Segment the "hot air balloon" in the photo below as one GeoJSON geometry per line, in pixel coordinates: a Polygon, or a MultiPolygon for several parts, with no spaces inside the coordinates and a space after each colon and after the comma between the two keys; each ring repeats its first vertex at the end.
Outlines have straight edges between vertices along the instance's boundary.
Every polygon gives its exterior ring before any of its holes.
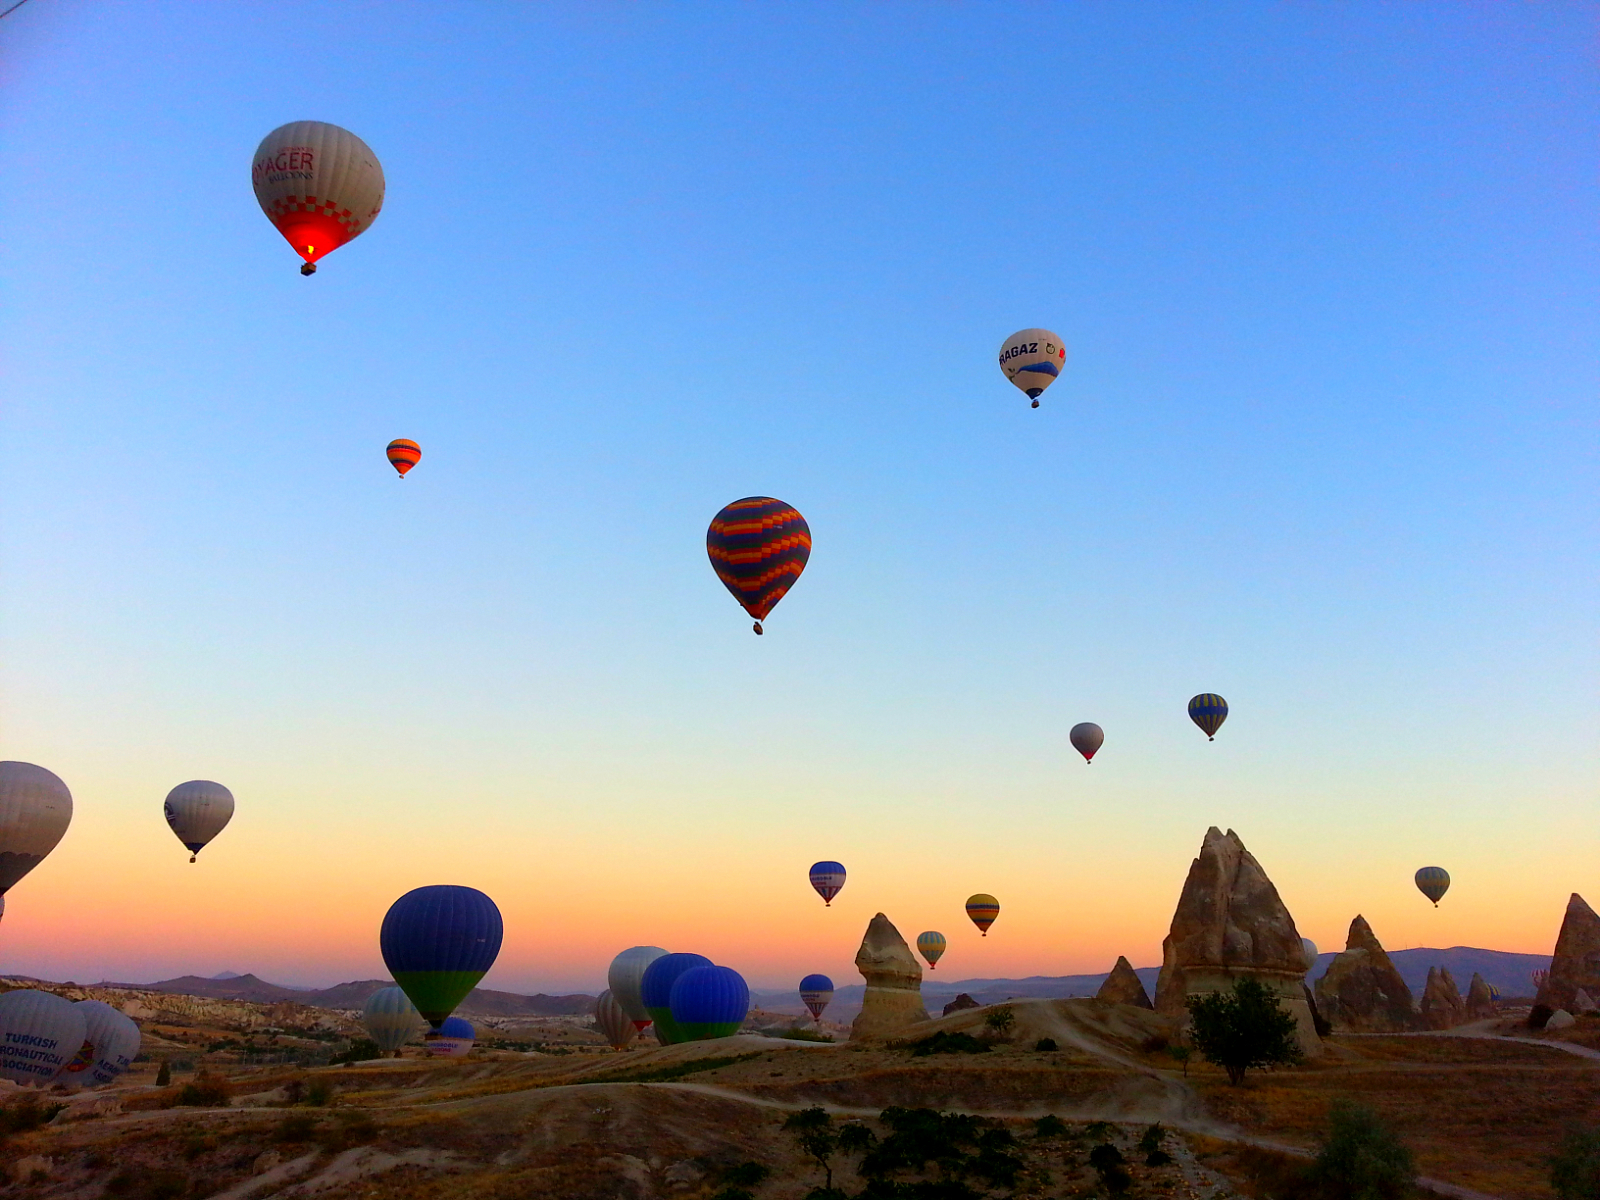
{"type": "Polygon", "coordinates": [[[386,451],[388,460],[402,478],[420,461],[421,453],[420,447],[416,442],[401,438],[390,442],[386,451]]]}
{"type": "Polygon", "coordinates": [[[671,1017],[687,1041],[728,1037],[738,1032],[749,1010],[749,989],[739,972],[724,966],[708,965],[690,968],[677,976],[672,985],[670,995],[671,1017]]]}
{"type": "Polygon", "coordinates": [[[364,232],[382,209],[385,190],[383,170],[372,150],[357,136],[333,124],[297,120],[270,132],[257,149],[251,170],[255,195],[267,217],[305,261],[300,273],[312,275],[320,258],[364,232]]]}
{"type": "Polygon", "coordinates": [[[808,562],[812,542],[808,525],[799,512],[783,502],[769,497],[747,497],[727,505],[713,519],[707,533],[707,551],[714,570],[727,589],[754,619],[754,633],[763,634],[762,622],[797,580],[808,562]]]}
{"type": "Polygon", "coordinates": [[[635,946],[617,954],[608,971],[608,986],[614,998],[628,1015],[637,1031],[642,1031],[653,1021],[643,1001],[641,989],[644,972],[650,963],[668,953],[665,949],[653,946],[635,946]]]}
{"type": "Polygon", "coordinates": [[[1209,740],[1214,740],[1214,736],[1228,716],[1228,705],[1221,695],[1210,693],[1203,693],[1192,698],[1187,708],[1191,720],[1207,735],[1209,740]]]}
{"type": "Polygon", "coordinates": [[[394,902],[384,918],[380,933],[380,949],[388,971],[435,1031],[494,964],[503,940],[503,918],[489,896],[468,886],[433,885],[413,889],[394,902]]]}
{"type": "Polygon", "coordinates": [[[968,898],[965,906],[967,914],[985,938],[987,930],[999,915],[1000,907],[995,897],[987,894],[976,894],[968,898]]]}
{"type": "Polygon", "coordinates": [[[1437,907],[1439,901],[1450,887],[1450,876],[1445,869],[1435,866],[1420,868],[1416,873],[1414,879],[1416,887],[1437,907]]]}
{"type": "Polygon", "coordinates": [[[219,834],[231,819],[236,804],[230,789],[218,783],[202,780],[194,780],[178,785],[169,792],[164,803],[165,818],[176,836],[191,853],[191,863],[195,862],[199,851],[219,834]]]}
{"type": "Polygon", "coordinates": [[[1069,736],[1072,745],[1085,759],[1086,763],[1091,762],[1094,755],[1102,746],[1104,739],[1103,729],[1097,724],[1090,722],[1083,722],[1072,727],[1069,736]]]}
{"type": "Polygon", "coordinates": [[[944,955],[947,945],[946,939],[942,933],[935,931],[926,931],[919,934],[916,940],[916,944],[918,951],[929,964],[930,970],[936,969],[936,963],[944,955]]]}
{"type": "Polygon", "coordinates": [[[1009,380],[1032,399],[1032,408],[1039,408],[1039,395],[1059,377],[1067,353],[1059,336],[1046,329],[1025,329],[1006,339],[1000,351],[999,364],[1009,380]]]}
{"type": "Polygon", "coordinates": [[[679,976],[693,968],[714,965],[707,957],[691,953],[669,953],[654,960],[645,969],[641,982],[641,998],[655,1025],[655,1034],[660,1044],[667,1045],[689,1040],[674,1019],[671,1007],[672,988],[679,976]]]}
{"type": "Polygon", "coordinates": [[[801,979],[798,990],[800,997],[816,1022],[820,1024],[821,1015],[831,1001],[834,991],[834,985],[830,978],[821,974],[810,974],[801,979]]]}
{"type": "Polygon", "coordinates": [[[425,1052],[432,1057],[465,1058],[471,1050],[475,1040],[475,1028],[461,1017],[449,1016],[437,1027],[424,1033],[425,1052]]]}
{"type": "Polygon", "coordinates": [[[626,1049],[638,1036],[639,1031],[611,990],[607,989],[597,998],[594,1016],[595,1027],[615,1050],[626,1049]]]}
{"type": "Polygon", "coordinates": [[[841,863],[830,861],[813,863],[809,873],[810,884],[825,901],[825,906],[831,906],[831,901],[843,887],[846,881],[846,871],[841,863]]]}
{"type": "Polygon", "coordinates": [[[1316,945],[1311,939],[1302,937],[1301,942],[1303,952],[1308,972],[1315,967],[1319,952],[1316,945]]]}
{"type": "Polygon", "coordinates": [[[36,866],[57,845],[68,828],[73,812],[72,798],[65,784],[52,772],[32,764],[10,761],[0,762],[0,896],[36,866]]]}
{"type": "Polygon", "coordinates": [[[52,1082],[71,1091],[102,1086],[112,1082],[130,1067],[141,1043],[140,1031],[135,1022],[111,1005],[99,1000],[82,1000],[74,1006],[84,1015],[86,1028],[84,1041],[78,1053],[66,1063],[52,1082]]]}
{"type": "Polygon", "coordinates": [[[1543,990],[1545,983],[1548,981],[1549,973],[1548,969],[1536,969],[1530,972],[1530,977],[1536,989],[1536,993],[1543,990]]]}
{"type": "Polygon", "coordinates": [[[374,992],[367,1000],[362,1010],[361,1021],[370,1038],[384,1053],[399,1056],[400,1049],[424,1024],[421,1014],[400,987],[387,987],[374,992]]]}
{"type": "Polygon", "coordinates": [[[43,991],[31,989],[17,989],[0,995],[0,1077],[19,1084],[46,1085],[79,1053],[86,1040],[87,1023],[85,1013],[73,1002],[43,991]]]}

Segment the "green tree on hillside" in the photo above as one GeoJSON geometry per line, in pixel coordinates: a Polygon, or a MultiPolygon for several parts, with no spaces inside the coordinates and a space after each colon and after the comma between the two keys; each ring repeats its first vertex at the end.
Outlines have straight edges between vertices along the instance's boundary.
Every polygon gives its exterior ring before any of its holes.
{"type": "Polygon", "coordinates": [[[1191,1019],[1190,1040],[1208,1061],[1224,1068],[1233,1085],[1240,1085],[1248,1068],[1293,1063],[1300,1059],[1295,1018],[1281,1006],[1278,995],[1255,979],[1237,979],[1232,991],[1189,996],[1186,1001],[1191,1019]]]}

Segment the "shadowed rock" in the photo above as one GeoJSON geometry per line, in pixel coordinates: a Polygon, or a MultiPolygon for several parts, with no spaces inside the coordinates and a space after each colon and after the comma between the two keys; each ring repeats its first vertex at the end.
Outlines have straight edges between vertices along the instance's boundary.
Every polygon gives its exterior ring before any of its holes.
{"type": "Polygon", "coordinates": [[[962,993],[957,995],[955,999],[945,1005],[942,1011],[942,1015],[947,1016],[954,1012],[981,1007],[969,994],[962,993]]]}
{"type": "Polygon", "coordinates": [[[1114,967],[1098,991],[1095,998],[1112,1003],[1129,1004],[1146,1009],[1153,1009],[1153,1005],[1147,994],[1141,981],[1125,956],[1119,956],[1114,967]]]}
{"type": "Polygon", "coordinates": [[[1318,1010],[1335,1031],[1390,1032],[1413,1030],[1419,1026],[1411,992],[1364,918],[1358,914],[1351,923],[1345,950],[1336,956],[1314,987],[1318,1010]]]}
{"type": "Polygon", "coordinates": [[[1558,936],[1548,977],[1539,990],[1535,1003],[1554,1010],[1563,1009],[1571,1011],[1580,988],[1592,996],[1600,994],[1600,918],[1577,893],[1572,893],[1558,936]]]}
{"type": "Polygon", "coordinates": [[[1498,1016],[1498,1009],[1492,992],[1479,973],[1474,972],[1465,1001],[1468,1020],[1479,1020],[1498,1016]]]}
{"type": "Polygon", "coordinates": [[[1576,1015],[1588,1015],[1598,1012],[1600,1008],[1584,989],[1579,989],[1575,995],[1571,1011],[1576,1015]]]}
{"type": "Polygon", "coordinates": [[[1434,1030],[1450,1029],[1467,1021],[1466,1007],[1451,973],[1445,967],[1430,967],[1420,1007],[1421,1020],[1426,1028],[1434,1030]]]}
{"type": "Polygon", "coordinates": [[[888,1038],[908,1026],[928,1020],[921,994],[922,969],[904,939],[885,915],[878,912],[869,924],[854,961],[866,982],[862,1009],[852,1024],[852,1040],[888,1038]]]}
{"type": "Polygon", "coordinates": [[[1307,967],[1300,935],[1276,888],[1236,834],[1211,827],[1205,835],[1199,856],[1193,860],[1163,950],[1163,963],[1157,986],[1155,1010],[1172,1015],[1185,1015],[1187,996],[1231,989],[1236,980],[1251,977],[1271,989],[1297,1021],[1301,1053],[1316,1057],[1322,1049],[1302,986],[1307,967]]]}

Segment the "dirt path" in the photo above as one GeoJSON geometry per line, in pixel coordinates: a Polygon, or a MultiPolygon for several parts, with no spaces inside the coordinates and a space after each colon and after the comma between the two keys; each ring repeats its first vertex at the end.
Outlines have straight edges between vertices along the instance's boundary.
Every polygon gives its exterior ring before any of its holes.
{"type": "Polygon", "coordinates": [[[1483,1021],[1447,1030],[1413,1031],[1389,1033],[1344,1033],[1337,1035],[1342,1038],[1368,1037],[1377,1038],[1406,1037],[1437,1037],[1500,1041],[1549,1048],[1592,1060],[1600,1060],[1600,1051],[1571,1042],[1516,1036],[1494,1032],[1491,1021],[1483,1021]]]}

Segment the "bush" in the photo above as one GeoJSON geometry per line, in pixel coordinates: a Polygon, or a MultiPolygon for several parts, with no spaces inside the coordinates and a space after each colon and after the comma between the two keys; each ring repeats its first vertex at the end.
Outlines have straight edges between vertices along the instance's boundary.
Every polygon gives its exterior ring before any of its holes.
{"type": "Polygon", "coordinates": [[[1000,1007],[985,1015],[985,1027],[998,1036],[1004,1037],[1008,1034],[1015,1022],[1015,1013],[1008,1007],[1000,1007]]]}
{"type": "Polygon", "coordinates": [[[305,1091],[305,1104],[316,1107],[325,1107],[332,1101],[334,1090],[332,1084],[326,1080],[319,1080],[312,1081],[305,1091]]]}
{"type": "Polygon", "coordinates": [[[942,1030],[912,1045],[913,1056],[924,1056],[943,1053],[984,1053],[990,1050],[989,1045],[965,1033],[958,1032],[952,1033],[942,1030]]]}
{"type": "Polygon", "coordinates": [[[1048,1114],[1035,1120],[1034,1127],[1034,1137],[1040,1139],[1047,1139],[1065,1136],[1069,1131],[1069,1127],[1057,1117],[1052,1114],[1048,1114]]]}
{"type": "Polygon", "coordinates": [[[750,1161],[727,1168],[722,1172],[721,1177],[724,1183],[737,1187],[751,1187],[759,1185],[771,1174],[770,1168],[758,1162],[750,1161]]]}
{"type": "Polygon", "coordinates": [[[385,1056],[383,1052],[372,1039],[363,1038],[355,1040],[349,1049],[329,1060],[334,1064],[353,1063],[379,1059],[385,1056]]]}
{"type": "Polygon", "coordinates": [[[294,1114],[285,1117],[278,1126],[274,1135],[276,1141],[284,1143],[296,1143],[308,1141],[312,1138],[317,1124],[316,1119],[306,1114],[294,1114]]]}
{"type": "Polygon", "coordinates": [[[1556,1154],[1549,1159],[1551,1170],[1550,1180],[1552,1188],[1562,1200],[1600,1200],[1600,1131],[1574,1126],[1568,1130],[1556,1154]]]}
{"type": "Polygon", "coordinates": [[[0,1139],[9,1134],[28,1132],[38,1128],[53,1119],[55,1115],[67,1106],[61,1103],[41,1104],[36,1094],[25,1094],[16,1104],[0,1108],[0,1139]]]}
{"type": "Polygon", "coordinates": [[[1255,979],[1237,979],[1231,991],[1189,996],[1186,1002],[1192,1021],[1191,1040],[1208,1060],[1224,1068],[1231,1084],[1240,1085],[1248,1068],[1297,1062],[1300,1058],[1295,1018],[1281,1006],[1278,995],[1255,979]]]}
{"type": "Polygon", "coordinates": [[[1309,1181],[1321,1187],[1323,1194],[1341,1200],[1392,1200],[1409,1195],[1416,1175],[1412,1155],[1373,1108],[1337,1101],[1330,1111],[1329,1134],[1308,1174],[1309,1181]]]}
{"type": "Polygon", "coordinates": [[[1058,1050],[1058,1046],[1054,1039],[1046,1037],[1038,1040],[1034,1047],[1035,1051],[1042,1052],[1053,1052],[1058,1050]]]}
{"type": "Polygon", "coordinates": [[[219,1076],[202,1073],[180,1090],[175,1103],[180,1106],[207,1107],[227,1107],[231,1102],[231,1089],[225,1080],[219,1076]]]}

